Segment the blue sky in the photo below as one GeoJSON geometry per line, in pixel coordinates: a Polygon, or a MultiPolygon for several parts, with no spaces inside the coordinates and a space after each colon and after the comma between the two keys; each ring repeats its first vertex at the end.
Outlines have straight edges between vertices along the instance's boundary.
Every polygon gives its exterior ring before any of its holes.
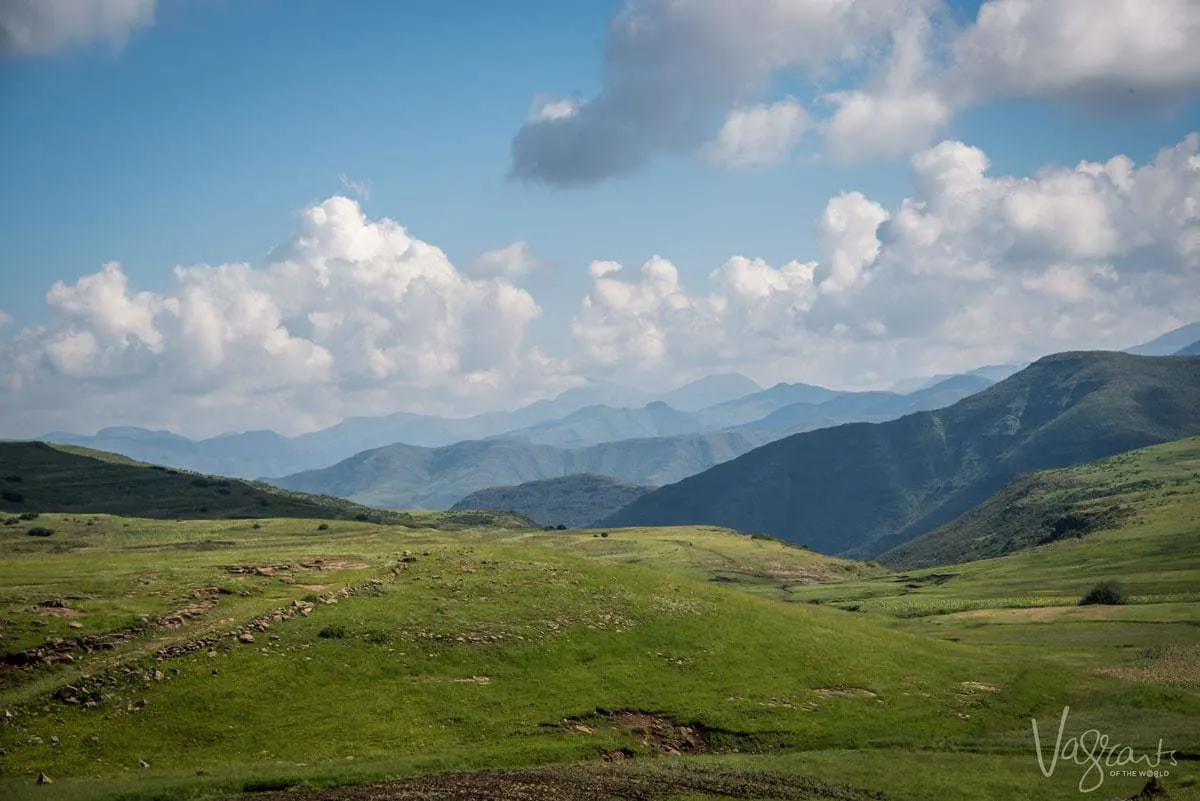
{"type": "MultiPolygon", "coordinates": [[[[1098,76],[1081,75],[1079,85],[1108,92],[1102,105],[1072,100],[1073,85],[1044,91],[1032,80],[1014,89],[971,89],[981,99],[963,103],[919,146],[837,162],[815,122],[786,156],[752,169],[723,169],[694,147],[660,147],[631,169],[576,186],[510,179],[512,138],[527,124],[536,98],[595,98],[605,93],[606,44],[617,5],[609,0],[484,2],[280,0],[94,0],[153,9],[119,44],[111,31],[7,53],[0,63],[0,309],[12,318],[0,340],[32,325],[62,332],[80,327],[44,300],[54,281],[70,286],[108,261],[120,261],[130,292],[173,293],[175,265],[263,264],[269,252],[294,236],[300,211],[347,191],[338,175],[370,184],[369,196],[355,197],[367,219],[393,218],[464,270],[483,252],[522,239],[540,266],[517,282],[540,306],[540,317],[527,323],[521,345],[566,361],[552,369],[544,391],[592,374],[639,381],[741,367],[760,380],[821,380],[846,384],[902,377],[893,373],[955,366],[945,341],[926,340],[923,353],[890,370],[863,361],[901,352],[877,346],[855,353],[856,371],[832,370],[827,350],[818,375],[803,375],[803,358],[776,372],[764,351],[711,364],[681,356],[644,374],[622,372],[623,358],[583,358],[572,325],[595,281],[588,268],[595,259],[621,262],[631,281],[644,261],[657,254],[673,262],[689,298],[708,293],[708,275],[736,254],[780,267],[791,260],[823,262],[830,256],[816,226],[831,198],[852,190],[891,212],[913,194],[912,154],[941,140],[959,141],[988,154],[991,176],[1034,176],[1040,167],[1127,156],[1141,166],[1200,127],[1199,78],[1185,67],[1161,78],[1171,98],[1143,107],[1123,100],[1160,88],[1121,83],[1147,70],[1116,63],[1098,76]]],[[[866,58],[826,75],[798,54],[734,107],[795,96],[815,121],[836,110],[824,93],[870,85],[870,75],[888,77],[886,30],[866,58]]],[[[1155,328],[1153,307],[1139,310],[1131,329],[1096,334],[1096,347],[1155,328]]],[[[959,362],[994,355],[1029,356],[1028,348],[997,341],[962,352],[959,362]]],[[[712,141],[732,104],[717,99],[701,111],[715,121],[710,129],[685,132],[712,141]]],[[[977,19],[978,1],[935,10],[967,29],[977,19]]],[[[437,403],[437,388],[414,378],[421,404],[437,403]]],[[[1062,343],[1083,346],[1083,320],[1062,343]]],[[[1163,307],[1163,327],[1189,311],[1163,307]]],[[[937,3],[893,3],[928,10],[937,3]]]]}

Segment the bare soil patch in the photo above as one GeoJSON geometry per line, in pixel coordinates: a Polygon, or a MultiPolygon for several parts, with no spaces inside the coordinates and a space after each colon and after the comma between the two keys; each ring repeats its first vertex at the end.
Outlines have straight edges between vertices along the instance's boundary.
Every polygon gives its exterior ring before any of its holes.
{"type": "Polygon", "coordinates": [[[716,766],[689,764],[648,765],[631,759],[592,764],[514,771],[446,774],[386,783],[322,790],[296,790],[258,794],[253,797],[262,801],[655,801],[683,796],[709,796],[717,798],[748,798],[779,801],[887,801],[884,795],[804,778],[753,771],[740,771],[716,766]]]}

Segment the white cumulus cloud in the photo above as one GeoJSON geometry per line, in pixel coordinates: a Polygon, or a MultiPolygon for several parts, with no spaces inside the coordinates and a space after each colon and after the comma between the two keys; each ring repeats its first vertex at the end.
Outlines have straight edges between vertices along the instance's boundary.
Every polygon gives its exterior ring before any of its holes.
{"type": "Polygon", "coordinates": [[[587,102],[542,100],[511,142],[512,176],[560,187],[592,184],[630,172],[656,156],[700,150],[721,167],[776,163],[809,128],[821,131],[825,149],[835,161],[847,162],[912,153],[930,146],[964,109],[1012,98],[1045,98],[1087,109],[1130,113],[1148,108],[1168,108],[1200,90],[1200,4],[1194,0],[985,0],[973,19],[957,25],[945,0],[628,0],[612,21],[605,48],[602,90],[587,102]],[[761,102],[774,77],[812,87],[813,97],[767,105],[761,102]],[[829,116],[809,122],[804,109],[831,108],[829,116]]]}
{"type": "Polygon", "coordinates": [[[157,0],[0,0],[0,52],[18,55],[40,55],[54,53],[94,41],[101,41],[118,47],[124,44],[134,30],[153,25],[157,0]]]}
{"type": "Polygon", "coordinates": [[[640,276],[625,277],[616,263],[592,269],[593,286],[572,324],[581,365],[689,375],[732,366],[775,380],[816,380],[838,385],[865,385],[909,375],[951,371],[990,362],[1033,358],[1057,350],[1080,347],[1123,347],[1138,341],[1145,332],[1200,318],[1200,136],[1193,134],[1140,167],[1122,155],[1101,163],[1046,167],[1029,177],[993,176],[983,151],[951,140],[913,155],[912,170],[917,192],[890,210],[855,191],[832,198],[816,224],[822,259],[774,267],[760,260],[736,256],[711,273],[707,288],[684,288],[673,265],[657,256],[645,265],[640,276]]]}
{"type": "Polygon", "coordinates": [[[152,419],[197,432],[261,425],[290,429],[371,409],[393,411],[400,405],[473,403],[541,389],[540,378],[558,368],[524,345],[524,327],[541,313],[531,295],[501,278],[480,281],[460,273],[439,248],[414,238],[394,220],[367,218],[353,200],[337,196],[302,211],[296,235],[274,251],[260,268],[245,264],[175,267],[173,288],[162,293],[133,291],[120,264],[112,263],[72,284],[56,282],[47,293],[48,322],[20,332],[0,355],[0,383],[15,394],[8,408],[28,417],[35,431],[68,420],[152,419]]]}

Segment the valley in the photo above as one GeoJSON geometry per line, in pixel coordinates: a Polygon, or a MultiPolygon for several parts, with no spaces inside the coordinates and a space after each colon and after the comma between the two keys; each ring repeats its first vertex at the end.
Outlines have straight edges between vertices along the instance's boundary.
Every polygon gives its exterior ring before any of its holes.
{"type": "MultiPolygon", "coordinates": [[[[1086,765],[1066,762],[1047,777],[1039,769],[1030,731],[1033,718],[1050,734],[1068,706],[1067,737],[1093,728],[1151,754],[1160,740],[1176,761],[1162,772],[1171,798],[1197,798],[1200,624],[1200,484],[1154,483],[1194,470],[1195,439],[1076,469],[1119,486],[1154,486],[1150,494],[1121,497],[1135,511],[1098,530],[984,560],[893,572],[883,565],[826,556],[770,537],[705,526],[610,528],[550,532],[510,519],[431,511],[380,521],[303,518],[173,520],[83,512],[50,513],[0,526],[0,633],[3,645],[0,793],[13,799],[220,798],[247,793],[260,798],[519,798],[533,786],[546,798],[637,798],[924,799],[933,794],[964,799],[1076,798],[1086,765]],[[1118,580],[1128,602],[1114,606],[1078,606],[1089,587],[1118,580]]],[[[1105,775],[1102,797],[1132,798],[1149,779],[1105,775]]]]}

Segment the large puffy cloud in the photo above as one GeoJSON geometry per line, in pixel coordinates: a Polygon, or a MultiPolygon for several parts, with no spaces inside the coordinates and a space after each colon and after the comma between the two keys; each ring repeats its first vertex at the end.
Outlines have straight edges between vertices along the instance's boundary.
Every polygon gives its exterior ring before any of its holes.
{"type": "Polygon", "coordinates": [[[20,331],[0,354],[0,384],[6,392],[6,427],[27,432],[69,423],[76,427],[124,421],[151,421],[198,433],[258,425],[294,430],[355,413],[392,412],[401,406],[476,407],[503,399],[522,400],[553,385],[558,366],[523,344],[525,326],[541,312],[531,295],[502,279],[478,280],[459,273],[440,249],[414,238],[394,220],[368,220],[354,201],[336,196],[301,212],[297,233],[258,268],[245,264],[176,267],[172,289],[163,293],[131,291],[121,266],[113,262],[71,284],[56,282],[47,293],[48,323],[20,331]]]}
{"type": "Polygon", "coordinates": [[[0,54],[29,55],[49,54],[97,40],[116,46],[122,45],[134,30],[154,24],[156,0],[0,0],[0,54]]]}
{"type": "Polygon", "coordinates": [[[955,60],[952,89],[961,95],[959,102],[977,102],[999,96],[1029,95],[1060,96],[1091,102],[1128,104],[1169,100],[1195,89],[1200,82],[1200,4],[1191,0],[992,0],[981,5],[975,24],[963,32],[953,45],[955,60]]]}
{"type": "Polygon", "coordinates": [[[955,26],[945,0],[741,0],[629,0],[612,22],[605,50],[602,89],[592,100],[543,103],[512,141],[512,175],[561,187],[593,183],[631,171],[656,154],[700,150],[724,167],[778,161],[804,128],[785,101],[761,103],[773,76],[804,77],[820,88],[806,107],[833,109],[818,125],[832,158],[843,162],[909,153],[927,146],[965,108],[1010,97],[1043,97],[1110,110],[1170,104],[1200,89],[1200,2],[1184,0],[986,0],[968,25],[955,26]]]}
{"type": "Polygon", "coordinates": [[[773,74],[788,67],[819,76],[838,64],[855,63],[870,53],[910,16],[933,4],[934,0],[751,0],[733,3],[724,0],[631,0],[612,21],[604,56],[603,87],[595,98],[560,108],[561,113],[535,115],[516,135],[512,144],[512,175],[561,187],[592,183],[630,171],[656,153],[697,148],[710,139],[712,124],[744,98],[759,93],[773,74]]]}
{"type": "Polygon", "coordinates": [[[992,176],[986,154],[959,142],[944,142],[911,158],[916,193],[889,210],[856,192],[833,197],[816,225],[824,259],[778,267],[737,256],[710,274],[707,292],[691,293],[680,283],[676,267],[658,257],[647,263],[640,277],[624,278],[618,264],[593,266],[593,288],[573,322],[581,358],[598,369],[691,375],[733,366],[772,380],[816,380],[838,385],[871,385],[909,375],[966,369],[987,362],[1028,359],[1062,348],[1125,347],[1147,334],[1200,317],[1200,136],[1192,135],[1141,167],[1121,155],[1103,164],[1084,162],[1072,167],[1047,167],[1031,177],[992,176]]]}

